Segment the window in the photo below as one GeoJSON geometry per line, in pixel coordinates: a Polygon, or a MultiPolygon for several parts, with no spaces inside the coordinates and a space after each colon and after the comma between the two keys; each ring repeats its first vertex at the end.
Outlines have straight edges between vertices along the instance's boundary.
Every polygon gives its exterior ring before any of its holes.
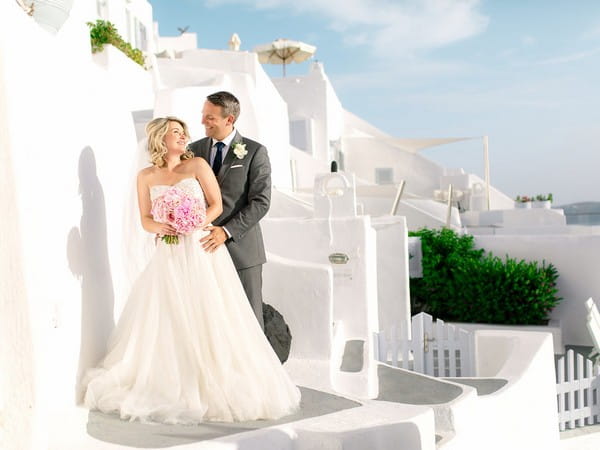
{"type": "Polygon", "coordinates": [[[308,153],[312,154],[313,150],[312,137],[312,119],[302,118],[300,119],[290,120],[289,124],[290,138],[290,143],[294,146],[308,153]]]}
{"type": "Polygon", "coordinates": [[[147,38],[146,27],[140,22],[136,20],[137,30],[137,37],[136,41],[137,45],[137,48],[143,51],[147,51],[148,49],[148,43],[147,38]]]}
{"type": "Polygon", "coordinates": [[[394,168],[376,168],[375,171],[375,183],[378,184],[390,184],[394,182],[393,169],[394,168]]]}

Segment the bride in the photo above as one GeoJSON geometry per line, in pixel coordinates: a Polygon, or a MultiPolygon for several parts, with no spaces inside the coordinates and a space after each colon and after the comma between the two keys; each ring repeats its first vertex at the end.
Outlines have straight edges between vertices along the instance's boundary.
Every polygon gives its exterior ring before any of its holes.
{"type": "Polygon", "coordinates": [[[174,186],[206,203],[206,220],[193,234],[179,236],[179,244],[168,244],[159,239],[151,260],[134,284],[126,305],[109,341],[108,352],[98,368],[89,370],[83,383],[87,386],[84,403],[87,407],[107,413],[118,412],[122,419],[175,423],[196,423],[204,421],[244,421],[260,419],[275,419],[294,412],[299,406],[300,392],[287,375],[265,337],[252,311],[226,247],[222,246],[212,253],[204,251],[199,240],[207,233],[201,229],[220,215],[222,208],[220,191],[212,169],[204,159],[194,157],[186,148],[189,135],[186,123],[174,117],[152,119],[146,128],[152,165],[140,171],[137,180],[139,209],[143,228],[148,232],[159,235],[175,235],[175,229],[169,225],[155,221],[151,215],[152,201],[174,186]]]}

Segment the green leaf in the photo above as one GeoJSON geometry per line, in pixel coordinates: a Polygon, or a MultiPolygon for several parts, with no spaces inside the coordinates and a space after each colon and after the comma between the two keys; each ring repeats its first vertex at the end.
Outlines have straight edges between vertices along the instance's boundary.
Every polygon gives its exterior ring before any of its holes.
{"type": "Polygon", "coordinates": [[[557,295],[558,290],[556,286],[558,272],[552,264],[534,262],[518,261],[506,255],[504,260],[481,249],[475,249],[473,235],[459,235],[449,229],[437,230],[422,229],[409,235],[421,237],[423,278],[410,280],[411,306],[413,314],[424,311],[444,320],[487,323],[528,324],[540,324],[546,322],[551,311],[561,300],[557,295]]]}

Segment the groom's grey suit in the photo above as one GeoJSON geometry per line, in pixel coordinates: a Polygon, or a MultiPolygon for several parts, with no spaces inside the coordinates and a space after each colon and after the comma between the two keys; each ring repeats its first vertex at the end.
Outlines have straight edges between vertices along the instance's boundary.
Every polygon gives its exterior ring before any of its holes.
{"type": "MultiPolygon", "coordinates": [[[[259,143],[243,137],[237,131],[226,154],[217,177],[222,196],[223,212],[212,224],[225,227],[231,236],[226,242],[227,247],[258,321],[263,327],[262,306],[262,266],[266,261],[265,251],[259,221],[268,212],[271,195],[271,168],[266,148],[259,143]],[[246,155],[240,159],[234,154],[234,148],[237,143],[245,144],[246,155]]],[[[211,148],[213,144],[212,139],[208,137],[192,143],[189,147],[196,156],[204,158],[210,165],[211,148]]]]}

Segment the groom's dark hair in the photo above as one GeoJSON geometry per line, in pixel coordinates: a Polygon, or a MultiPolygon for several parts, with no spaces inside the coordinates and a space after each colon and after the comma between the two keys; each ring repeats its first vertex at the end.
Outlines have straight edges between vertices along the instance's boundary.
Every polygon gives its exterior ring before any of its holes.
{"type": "Polygon", "coordinates": [[[233,115],[235,122],[239,116],[240,112],[240,104],[238,100],[234,95],[229,92],[225,91],[220,91],[207,96],[207,100],[211,103],[216,106],[222,106],[222,111],[223,117],[227,117],[229,115],[233,115]]]}

